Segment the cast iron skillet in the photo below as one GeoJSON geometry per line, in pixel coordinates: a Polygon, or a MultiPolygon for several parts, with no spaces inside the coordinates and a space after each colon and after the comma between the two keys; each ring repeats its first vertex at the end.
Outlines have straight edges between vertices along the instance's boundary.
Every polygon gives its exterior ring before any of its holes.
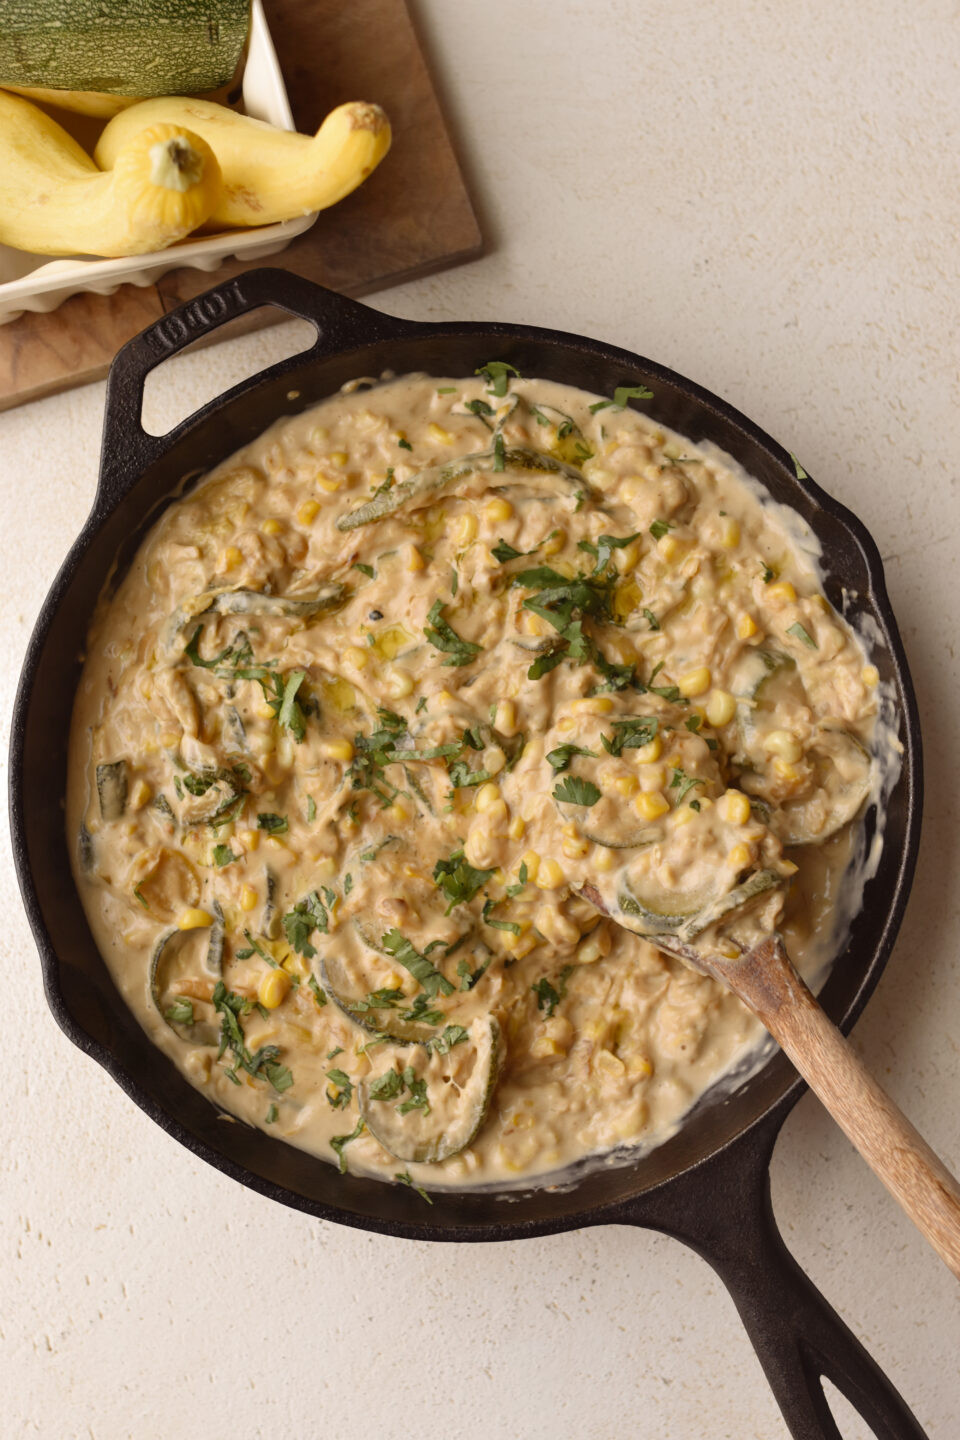
{"type": "Polygon", "coordinates": [[[149,1116],[193,1152],[257,1192],[321,1218],[412,1239],[466,1241],[517,1239],[599,1224],[635,1224],[665,1232],[687,1243],[711,1263],[730,1291],[794,1437],[840,1440],[819,1381],[825,1375],[845,1394],[881,1440],[914,1440],[924,1434],[898,1393],[788,1254],[771,1210],[768,1165],[779,1129],[804,1087],[781,1053],[732,1095],[702,1103],[672,1140],[633,1163],[583,1175],[569,1189],[436,1195],[430,1210],[407,1188],[348,1175],[258,1130],[225,1121],[145,1036],[117,993],[92,938],[72,880],[63,825],[67,735],[87,626],[99,591],[116,560],[121,571],[183,478],[199,476],[279,418],[305,409],[357,376],[420,370],[443,376],[465,376],[490,358],[505,359],[525,374],[552,379],[608,396],[617,385],[642,381],[655,395],[640,406],[691,439],[714,441],[809,521],[828,557],[827,595],[849,614],[872,614],[883,638],[875,661],[898,692],[905,764],[890,805],[880,871],[869,884],[848,945],[821,995],[825,1010],[848,1031],[875,986],[900,924],[916,859],[921,815],[921,747],[915,699],[875,544],[859,521],[806,477],[799,478],[789,453],[726,403],[657,364],[587,338],[530,327],[491,323],[416,323],[387,316],[280,271],[265,269],[225,282],[159,320],[119,351],[108,381],[100,481],[93,509],[44,603],[25,658],[12,725],[10,806],[14,853],[21,890],[41,957],[47,1000],[65,1034],[106,1069],[149,1116]],[[317,325],[314,347],[231,389],[160,439],[145,433],[140,422],[144,377],[160,362],[243,311],[274,304],[317,325]]]}

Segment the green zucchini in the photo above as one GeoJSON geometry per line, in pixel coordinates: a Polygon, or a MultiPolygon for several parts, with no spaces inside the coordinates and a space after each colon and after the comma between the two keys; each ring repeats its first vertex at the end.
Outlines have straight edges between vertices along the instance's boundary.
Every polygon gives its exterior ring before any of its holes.
{"type": "Polygon", "coordinates": [[[339,530],[348,531],[384,518],[406,508],[419,508],[430,503],[471,474],[489,475],[491,486],[502,486],[505,482],[496,480],[496,476],[517,470],[551,475],[553,485],[571,496],[588,491],[589,487],[579,471],[557,459],[525,447],[506,449],[502,454],[503,470],[494,469],[497,458],[494,450],[475,453],[441,467],[428,467],[339,518],[336,523],[339,530]]]}
{"type": "Polygon", "coordinates": [[[769,826],[785,846],[797,846],[822,843],[854,819],[871,792],[873,771],[870,753],[854,734],[842,730],[823,730],[808,749],[805,757],[814,765],[817,787],[809,797],[784,804],[770,811],[769,826]]]}
{"type": "Polygon", "coordinates": [[[218,978],[222,978],[223,970],[223,959],[225,932],[225,920],[222,908],[218,900],[214,899],[211,907],[214,917],[214,924],[210,927],[206,960],[206,967],[209,972],[218,978]]]}
{"type": "Polygon", "coordinates": [[[221,592],[213,597],[207,609],[199,613],[216,613],[220,615],[246,615],[270,617],[309,618],[332,611],[341,605],[349,593],[346,586],[339,582],[330,585],[313,596],[305,597],[288,597],[243,589],[221,592]]]}
{"type": "Polygon", "coordinates": [[[438,1031],[436,1026],[402,1018],[403,1011],[410,1011],[413,999],[385,996],[383,990],[371,986],[370,978],[358,967],[350,964],[342,955],[332,953],[321,957],[319,967],[323,988],[337,1007],[364,1030],[375,1037],[385,1035],[398,1045],[405,1046],[415,1042],[425,1042],[435,1037],[438,1031]],[[384,1003],[376,1004],[381,996],[384,1003]]]}
{"type": "Polygon", "coordinates": [[[239,713],[233,705],[225,706],[222,729],[222,737],[226,754],[243,755],[249,754],[246,731],[239,713]]]}
{"type": "Polygon", "coordinates": [[[651,886],[642,897],[634,887],[622,882],[617,904],[622,917],[621,924],[655,943],[660,935],[672,935],[689,944],[707,929],[765,892],[785,884],[784,878],[772,870],[759,870],[731,890],[720,894],[671,891],[651,886]]]}
{"type": "Polygon", "coordinates": [[[188,95],[217,90],[229,84],[237,71],[250,26],[250,0],[94,0],[6,0],[0,27],[0,84],[131,96],[188,95]]]}
{"type": "Polygon", "coordinates": [[[261,924],[261,933],[268,939],[274,940],[280,937],[280,921],[277,909],[276,900],[277,881],[271,869],[265,868],[266,884],[266,895],[261,924]]]}
{"type": "MultiPolygon", "coordinates": [[[[157,940],[151,958],[149,972],[149,986],[151,998],[158,1014],[180,1039],[196,1045],[211,1046],[218,1044],[219,1033],[216,1026],[206,1021],[181,1021],[171,1014],[172,1004],[164,1004],[161,998],[165,987],[162,981],[161,971],[163,966],[172,960],[179,951],[182,943],[197,935],[198,931],[181,931],[176,927],[164,932],[157,940]]],[[[182,1002],[189,1004],[192,1017],[194,1001],[182,1002]]],[[[183,999],[174,995],[174,1001],[183,999]]]]}
{"type": "Polygon", "coordinates": [[[486,1119],[501,1067],[503,1050],[500,1027],[492,1015],[475,1019],[468,1028],[467,1038],[444,1053],[431,1053],[424,1045],[405,1050],[387,1046],[377,1052],[379,1073],[358,1083],[357,1094],[360,1113],[370,1133],[394,1158],[407,1163],[439,1163],[461,1152],[476,1138],[486,1119]],[[421,1101],[414,1109],[410,1102],[421,1101]]]}
{"type": "Polygon", "coordinates": [[[80,866],[83,872],[88,873],[92,870],[95,862],[94,841],[92,836],[84,823],[81,823],[78,836],[78,857],[80,866]]]}
{"type": "Polygon", "coordinates": [[[116,762],[98,764],[96,768],[96,783],[102,819],[109,822],[120,819],[125,810],[128,790],[128,780],[126,762],[121,760],[116,762]]]}

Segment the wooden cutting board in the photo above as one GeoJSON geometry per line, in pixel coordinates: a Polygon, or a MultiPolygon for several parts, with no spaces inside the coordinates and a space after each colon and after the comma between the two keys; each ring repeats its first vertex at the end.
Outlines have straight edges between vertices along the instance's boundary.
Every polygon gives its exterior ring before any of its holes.
{"type": "MultiPolygon", "coordinates": [[[[479,255],[482,246],[480,232],[423,53],[403,0],[265,0],[265,7],[298,130],[314,132],[329,109],[347,100],[364,99],[382,104],[393,126],[393,147],[383,164],[357,192],[320,216],[314,226],[276,256],[249,262],[230,261],[214,273],[183,269],[170,272],[151,288],[123,287],[112,296],[77,295],[49,314],[29,314],[0,328],[0,410],[104,377],[119,346],[166,311],[224,278],[260,265],[281,266],[345,294],[359,296],[479,255]]],[[[227,335],[287,318],[270,308],[229,325],[227,335]]]]}

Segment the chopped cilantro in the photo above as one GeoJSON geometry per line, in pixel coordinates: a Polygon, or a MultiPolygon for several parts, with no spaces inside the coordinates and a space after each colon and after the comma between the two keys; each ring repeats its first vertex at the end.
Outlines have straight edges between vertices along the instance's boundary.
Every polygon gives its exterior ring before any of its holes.
{"type": "Polygon", "coordinates": [[[376,574],[374,568],[370,565],[366,563],[358,561],[353,563],[352,568],[356,568],[371,579],[376,579],[376,574]]]}
{"type": "Polygon", "coordinates": [[[266,1113],[265,1120],[265,1124],[271,1124],[276,1121],[278,1114],[278,1110],[275,1103],[271,1103],[266,1113]]]}
{"type": "Polygon", "coordinates": [[[596,752],[572,743],[563,743],[546,754],[546,759],[555,772],[561,772],[566,770],[574,756],[579,755],[596,758],[596,752]]]}
{"type": "Polygon", "coordinates": [[[309,942],[315,928],[325,934],[328,932],[329,918],[327,910],[317,891],[315,890],[295,905],[293,910],[284,915],[282,922],[287,941],[295,951],[308,959],[312,958],[316,953],[315,947],[309,942]]]}
{"type": "Polygon", "coordinates": [[[282,834],[288,832],[289,824],[287,817],[269,812],[262,812],[257,815],[258,828],[271,834],[282,834]]]}
{"type": "Polygon", "coordinates": [[[368,1089],[369,1097],[373,1100],[386,1101],[397,1098],[403,1091],[404,1083],[401,1074],[395,1068],[391,1068],[370,1082],[368,1089]]]}
{"type": "Polygon", "coordinates": [[[483,907],[482,914],[483,922],[491,928],[502,931],[506,931],[517,935],[521,935],[521,927],[517,922],[500,920],[492,918],[493,911],[497,906],[497,902],[487,899],[483,907]]]}
{"type": "Polygon", "coordinates": [[[459,636],[443,618],[444,604],[437,598],[429,612],[428,617],[429,625],[423,629],[430,644],[450,656],[442,664],[457,667],[467,665],[482,651],[482,647],[459,636]]]}
{"type": "Polygon", "coordinates": [[[469,903],[494,874],[494,869],[480,869],[473,866],[465,859],[463,848],[459,847],[446,859],[437,860],[433,873],[433,879],[448,901],[447,916],[459,904],[469,903]]]}
{"type": "Polygon", "coordinates": [[[799,461],[796,455],[792,452],[788,452],[793,462],[797,478],[801,480],[810,478],[807,472],[799,461]]]}
{"type": "Polygon", "coordinates": [[[425,1115],[431,1112],[426,1090],[426,1079],[417,1078],[412,1066],[408,1066],[404,1069],[402,1078],[411,1096],[396,1108],[398,1113],[404,1115],[414,1110],[421,1110],[425,1115]]]}
{"type": "Polygon", "coordinates": [[[818,649],[819,647],[816,641],[800,622],[796,622],[788,627],[786,633],[793,636],[809,648],[814,649],[818,649]]]}
{"type": "Polygon", "coordinates": [[[659,631],[661,628],[659,621],[653,612],[648,607],[643,607],[642,613],[647,620],[649,626],[652,631],[659,631]]]}
{"type": "Polygon", "coordinates": [[[659,519],[655,519],[651,524],[649,528],[649,532],[653,538],[657,541],[665,536],[668,532],[674,528],[673,523],[659,519]]]}
{"type": "Polygon", "coordinates": [[[397,442],[398,446],[408,451],[412,451],[413,447],[411,443],[405,438],[400,438],[397,442]]]}
{"type": "Polygon", "coordinates": [[[315,976],[311,974],[308,979],[308,985],[314,997],[315,1002],[318,1008],[323,1008],[327,1003],[327,997],[325,992],[319,984],[315,976]]]}
{"type": "Polygon", "coordinates": [[[171,1004],[164,1013],[164,1017],[168,1022],[190,1026],[194,1023],[194,1013],[192,1001],[186,997],[176,996],[171,1004]]]}
{"type": "Polygon", "coordinates": [[[423,989],[431,998],[436,998],[437,994],[450,995],[454,989],[453,985],[442,975],[425,955],[418,952],[407,937],[394,927],[382,937],[382,945],[384,950],[395,959],[416,979],[423,989]]]}
{"type": "Polygon", "coordinates": [[[473,372],[485,378],[490,386],[494,397],[503,398],[507,393],[510,373],[520,379],[519,373],[513,365],[500,361],[490,361],[473,372]]]}
{"type": "Polygon", "coordinates": [[[306,815],[307,822],[312,824],[316,817],[317,809],[315,799],[311,796],[307,796],[306,815]]]}
{"type": "Polygon", "coordinates": [[[618,409],[625,409],[630,398],[645,399],[653,398],[653,392],[641,385],[631,387],[627,386],[616,387],[612,401],[608,399],[593,403],[589,407],[590,413],[594,414],[603,409],[611,407],[618,409]]]}
{"type": "Polygon", "coordinates": [[[677,807],[681,804],[689,791],[696,786],[705,786],[706,782],[701,779],[687,775],[682,768],[674,767],[669,788],[678,790],[676,801],[677,807]]]}
{"type": "Polygon", "coordinates": [[[586,807],[593,806],[601,799],[601,790],[591,781],[573,776],[567,776],[553,790],[553,797],[558,801],[586,807]]]}
{"type": "Polygon", "coordinates": [[[641,748],[647,745],[657,736],[659,728],[658,718],[654,716],[637,716],[613,721],[614,736],[609,740],[605,735],[600,737],[607,753],[619,757],[625,749],[641,748]]]}
{"type": "Polygon", "coordinates": [[[428,1193],[423,1187],[415,1185],[409,1172],[399,1172],[394,1175],[394,1179],[398,1182],[413,1189],[426,1203],[432,1205],[433,1201],[428,1193]]]}
{"type": "Polygon", "coordinates": [[[440,395],[456,393],[456,386],[446,386],[444,387],[437,387],[436,393],[440,395]]]}
{"type": "Polygon", "coordinates": [[[328,1087],[327,1094],[328,1103],[335,1109],[342,1109],[348,1106],[353,1094],[353,1083],[351,1079],[343,1070],[336,1068],[327,1072],[328,1077],[336,1088],[332,1092],[328,1087]]]}
{"type": "Polygon", "coordinates": [[[427,1041],[425,1047],[429,1053],[433,1053],[441,1055],[446,1054],[456,1045],[467,1040],[468,1032],[463,1026],[455,1024],[445,1026],[442,1034],[427,1041]]]}
{"type": "Polygon", "coordinates": [[[566,982],[573,971],[574,965],[567,965],[558,973],[556,987],[545,976],[536,982],[531,988],[537,996],[537,1002],[538,1010],[546,1011],[546,1018],[552,1018],[558,1004],[566,996],[566,982]]]}
{"type": "Polygon", "coordinates": [[[225,866],[238,860],[240,857],[233,853],[229,845],[217,844],[213,850],[213,859],[216,866],[221,867],[225,866]]]}
{"type": "Polygon", "coordinates": [[[344,1149],[346,1145],[360,1136],[364,1128],[363,1118],[359,1117],[353,1131],[346,1135],[338,1135],[331,1138],[330,1145],[338,1157],[339,1169],[341,1174],[347,1173],[347,1168],[344,1153],[344,1149]]]}
{"type": "Polygon", "coordinates": [[[518,879],[517,883],[506,887],[506,894],[512,898],[520,894],[526,886],[528,879],[528,869],[525,862],[521,862],[518,872],[518,879]]]}

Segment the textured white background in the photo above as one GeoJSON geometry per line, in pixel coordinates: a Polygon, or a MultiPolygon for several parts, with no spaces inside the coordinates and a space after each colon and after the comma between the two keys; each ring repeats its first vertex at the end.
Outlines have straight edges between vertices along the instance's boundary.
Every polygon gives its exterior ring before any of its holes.
{"type": "MultiPolygon", "coordinates": [[[[567,0],[415,0],[415,15],[428,44],[490,241],[486,259],[381,297],[384,308],[419,318],[501,318],[575,329],[649,354],[726,396],[799,454],[813,475],[861,514],[879,541],[919,693],[930,776],[920,871],[900,942],[854,1042],[954,1168],[960,1166],[960,917],[957,910],[957,564],[960,559],[957,361],[960,71],[956,0],[681,3],[567,0]]],[[[460,1436],[774,1440],[786,1433],[726,1295],[703,1263],[665,1238],[614,1228],[510,1246],[420,1247],[314,1222],[263,1200],[203,1166],[162,1134],[57,1031],[42,998],[36,954],[19,906],[4,835],[0,886],[5,1095],[0,1112],[0,1430],[4,1436],[228,1440],[337,1434],[405,1437],[415,1430],[460,1436]]],[[[935,1440],[960,1434],[960,1319],[957,1286],[809,1096],[788,1121],[773,1167],[775,1209],[795,1255],[895,1379],[935,1440]]],[[[42,598],[94,495],[104,387],[94,386],[0,416],[0,502],[3,748],[20,656],[42,598]]],[[[173,362],[153,390],[152,411],[164,423],[293,347],[290,326],[173,362]]],[[[848,1440],[865,1432],[845,1419],[848,1440]]]]}

